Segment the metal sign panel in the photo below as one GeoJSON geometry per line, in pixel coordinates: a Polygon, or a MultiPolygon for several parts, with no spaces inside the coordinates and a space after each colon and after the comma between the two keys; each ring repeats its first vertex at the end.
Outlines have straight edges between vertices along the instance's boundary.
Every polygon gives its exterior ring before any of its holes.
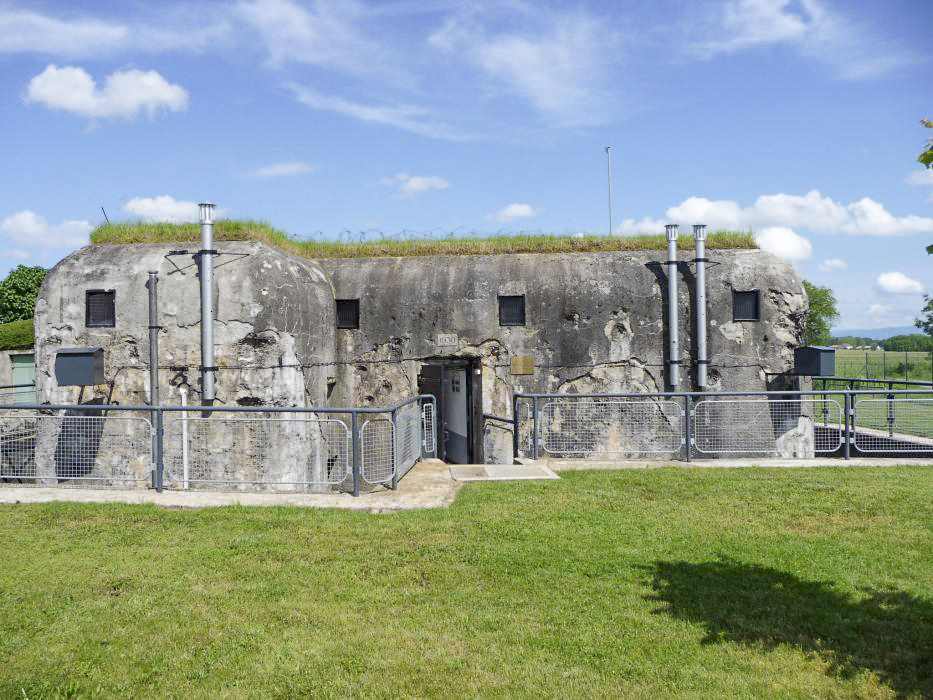
{"type": "Polygon", "coordinates": [[[513,356],[511,359],[511,375],[530,375],[534,374],[535,367],[534,356],[530,355],[523,356],[513,356]]]}

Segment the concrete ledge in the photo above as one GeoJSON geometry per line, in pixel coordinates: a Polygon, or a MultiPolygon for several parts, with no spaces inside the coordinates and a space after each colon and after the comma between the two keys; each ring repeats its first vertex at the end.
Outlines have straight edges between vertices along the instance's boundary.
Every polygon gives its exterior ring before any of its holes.
{"type": "Polygon", "coordinates": [[[195,508],[237,505],[266,507],[273,506],[290,506],[320,508],[338,508],[376,513],[386,513],[418,509],[446,507],[453,501],[460,484],[449,477],[448,464],[435,459],[421,461],[401,480],[397,492],[385,488],[362,494],[357,498],[345,493],[311,494],[307,493],[261,493],[206,491],[164,491],[160,494],[153,490],[124,490],[62,487],[20,486],[0,484],[0,504],[43,503],[57,501],[96,503],[150,504],[171,508],[195,508]]]}

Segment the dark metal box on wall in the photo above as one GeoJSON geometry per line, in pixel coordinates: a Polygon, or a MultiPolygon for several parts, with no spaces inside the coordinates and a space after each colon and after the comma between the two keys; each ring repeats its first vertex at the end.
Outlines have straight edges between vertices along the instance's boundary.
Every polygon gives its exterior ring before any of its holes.
{"type": "Polygon", "coordinates": [[[835,351],[832,347],[818,346],[795,348],[794,374],[810,376],[835,376],[835,351]]]}
{"type": "Polygon", "coordinates": [[[59,386],[86,386],[106,383],[104,372],[104,356],[103,349],[99,347],[82,347],[78,348],[62,348],[57,351],[54,366],[56,380],[59,386]]]}

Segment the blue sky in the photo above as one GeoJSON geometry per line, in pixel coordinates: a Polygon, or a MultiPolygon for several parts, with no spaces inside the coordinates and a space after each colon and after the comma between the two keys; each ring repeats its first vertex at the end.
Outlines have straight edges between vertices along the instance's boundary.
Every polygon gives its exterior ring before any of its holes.
{"type": "Polygon", "coordinates": [[[923,251],[933,240],[933,175],[914,161],[928,135],[918,120],[933,117],[933,54],[928,47],[933,5],[929,0],[872,2],[809,0],[630,1],[605,3],[256,0],[221,2],[0,2],[0,104],[4,174],[0,195],[0,273],[20,263],[50,265],[86,241],[104,206],[111,220],[195,218],[198,200],[211,199],[229,216],[262,218],[296,236],[427,234],[528,230],[562,233],[608,230],[605,145],[612,146],[614,227],[618,235],[657,230],[666,222],[753,229],[763,246],[792,261],[804,278],[833,288],[839,301],[841,329],[909,325],[933,287],[933,259],[923,251]]]}

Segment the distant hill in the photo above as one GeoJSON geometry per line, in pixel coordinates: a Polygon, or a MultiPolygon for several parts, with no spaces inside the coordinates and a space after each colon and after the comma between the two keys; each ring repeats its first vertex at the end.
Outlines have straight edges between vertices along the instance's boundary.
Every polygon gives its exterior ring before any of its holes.
{"type": "Polygon", "coordinates": [[[832,335],[835,337],[850,336],[869,338],[876,340],[883,340],[896,335],[909,335],[922,332],[914,326],[907,326],[905,327],[888,327],[869,329],[833,329],[832,335]]]}

